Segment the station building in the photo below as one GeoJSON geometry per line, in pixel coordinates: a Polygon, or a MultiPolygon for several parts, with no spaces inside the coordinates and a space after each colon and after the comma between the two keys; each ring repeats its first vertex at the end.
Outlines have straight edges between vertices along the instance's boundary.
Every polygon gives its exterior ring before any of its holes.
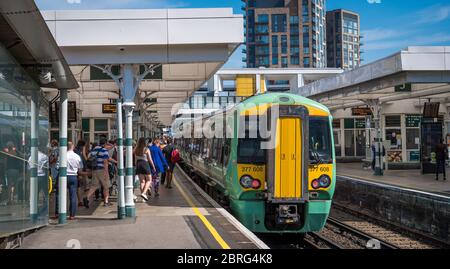
{"type": "Polygon", "coordinates": [[[332,111],[334,118],[334,135],[336,154],[341,161],[372,160],[371,146],[377,137],[381,138],[386,152],[385,161],[387,168],[420,168],[424,161],[433,162],[434,145],[442,138],[450,143],[450,68],[448,60],[450,56],[450,47],[409,47],[395,54],[358,68],[338,75],[313,82],[297,89],[296,93],[323,103],[332,111]]]}
{"type": "MultiPolygon", "coordinates": [[[[48,156],[50,139],[58,139],[60,159],[59,166],[59,224],[67,223],[67,199],[66,158],[68,142],[84,139],[88,142],[96,142],[101,136],[111,139],[118,138],[119,152],[125,151],[128,160],[132,160],[132,141],[138,137],[150,137],[161,133],[162,127],[169,126],[172,121],[171,109],[176,104],[184,102],[220,68],[243,41],[243,16],[234,14],[231,8],[209,9],[111,10],[67,11],[40,11],[32,0],[2,1],[0,5],[0,61],[0,239],[49,224],[49,201],[48,194],[50,186],[48,156]]],[[[119,156],[119,187],[122,194],[118,199],[118,218],[135,216],[132,163],[123,165],[124,156],[119,156]]]]}

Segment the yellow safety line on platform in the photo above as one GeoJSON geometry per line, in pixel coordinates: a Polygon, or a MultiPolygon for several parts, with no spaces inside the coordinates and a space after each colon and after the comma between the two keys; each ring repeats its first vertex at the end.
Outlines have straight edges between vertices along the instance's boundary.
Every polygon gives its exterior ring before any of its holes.
{"type": "Polygon", "coordinates": [[[195,214],[201,219],[203,223],[215,239],[220,245],[223,249],[230,249],[230,247],[220,235],[210,222],[207,219],[200,211],[195,205],[193,201],[190,198],[183,190],[180,186],[174,176],[173,181],[175,185],[178,189],[184,198],[188,203],[191,207],[195,214]]]}

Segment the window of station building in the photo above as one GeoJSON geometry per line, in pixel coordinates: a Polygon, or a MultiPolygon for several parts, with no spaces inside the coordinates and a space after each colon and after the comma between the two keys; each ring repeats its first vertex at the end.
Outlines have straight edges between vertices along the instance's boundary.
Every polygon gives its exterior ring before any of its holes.
{"type": "Polygon", "coordinates": [[[285,32],[287,31],[287,21],[286,14],[272,14],[272,32],[276,33],[285,32]]]}
{"type": "Polygon", "coordinates": [[[406,115],[405,119],[406,131],[406,145],[408,162],[420,162],[420,124],[422,119],[422,115],[418,114],[412,114],[410,115],[406,115]]]}
{"type": "Polygon", "coordinates": [[[100,141],[101,138],[108,138],[109,133],[108,120],[106,119],[94,119],[94,141],[96,142],[100,141]]]}
{"type": "Polygon", "coordinates": [[[345,153],[345,156],[350,157],[364,157],[366,154],[366,122],[365,118],[349,118],[344,120],[345,153]]]}
{"type": "Polygon", "coordinates": [[[333,135],[335,147],[335,155],[338,156],[342,156],[341,145],[341,120],[339,119],[334,119],[333,122],[333,135]]]}
{"type": "Polygon", "coordinates": [[[401,119],[401,115],[390,115],[385,117],[385,140],[390,142],[390,147],[386,149],[388,162],[403,162],[402,153],[402,140],[401,119]]]}

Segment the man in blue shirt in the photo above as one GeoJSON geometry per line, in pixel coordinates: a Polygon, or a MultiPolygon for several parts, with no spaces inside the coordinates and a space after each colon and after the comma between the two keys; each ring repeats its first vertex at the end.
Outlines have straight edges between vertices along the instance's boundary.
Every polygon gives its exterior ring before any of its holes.
{"type": "Polygon", "coordinates": [[[105,145],[107,141],[106,138],[101,138],[99,146],[96,147],[91,151],[90,156],[96,156],[96,166],[92,172],[92,178],[91,185],[84,198],[83,203],[86,208],[89,208],[89,202],[90,198],[94,192],[98,189],[102,187],[103,188],[104,206],[109,206],[113,205],[109,201],[109,175],[108,166],[109,154],[107,149],[105,149],[105,145]]]}
{"type": "Polygon", "coordinates": [[[164,173],[169,167],[167,162],[160,148],[160,141],[159,139],[155,139],[149,149],[156,169],[157,170],[154,177],[153,178],[153,187],[155,192],[155,196],[158,196],[159,185],[161,173],[164,173]]]}

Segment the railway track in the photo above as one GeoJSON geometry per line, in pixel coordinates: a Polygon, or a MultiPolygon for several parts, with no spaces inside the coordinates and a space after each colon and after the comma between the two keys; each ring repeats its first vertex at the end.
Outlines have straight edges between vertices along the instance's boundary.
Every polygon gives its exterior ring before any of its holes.
{"type": "MultiPolygon", "coordinates": [[[[298,235],[294,236],[290,235],[273,235],[261,234],[257,236],[272,248],[287,249],[405,249],[421,249],[436,248],[435,245],[426,244],[411,237],[407,237],[399,233],[388,228],[373,224],[370,220],[362,217],[360,213],[342,209],[341,207],[334,204],[332,213],[324,229],[320,232],[309,233],[302,236],[298,235]]],[[[222,202],[215,199],[220,204],[222,202]]],[[[230,208],[223,207],[228,210],[230,208]]]]}
{"type": "Polygon", "coordinates": [[[328,229],[334,229],[337,233],[346,235],[346,236],[351,238],[361,244],[361,246],[370,249],[397,249],[398,247],[391,244],[379,238],[375,237],[371,234],[366,233],[351,226],[346,224],[343,222],[333,218],[330,216],[327,222],[328,229]]]}
{"type": "Polygon", "coordinates": [[[377,238],[381,238],[389,244],[401,249],[437,249],[441,248],[446,249],[450,248],[449,244],[433,237],[383,220],[374,217],[367,214],[336,203],[334,201],[331,213],[331,217],[338,218],[343,223],[354,228],[377,238]]]}

